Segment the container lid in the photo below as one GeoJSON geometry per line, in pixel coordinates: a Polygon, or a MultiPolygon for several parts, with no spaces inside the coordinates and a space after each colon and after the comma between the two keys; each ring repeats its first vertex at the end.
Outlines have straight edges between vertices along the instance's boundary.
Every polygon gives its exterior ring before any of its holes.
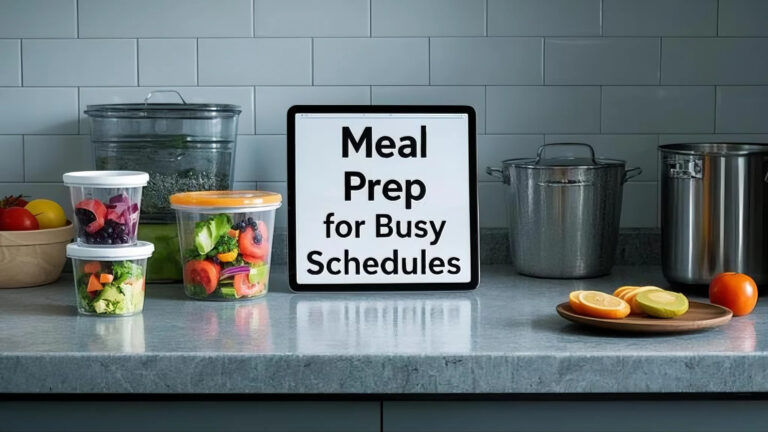
{"type": "Polygon", "coordinates": [[[136,245],[116,247],[93,247],[78,243],[71,243],[67,245],[66,250],[67,257],[78,259],[84,259],[102,261],[113,261],[143,259],[150,257],[154,250],[154,244],[144,241],[138,241],[136,245]]]}
{"type": "Polygon", "coordinates": [[[111,187],[115,188],[126,187],[141,187],[146,186],[149,180],[149,173],[138,171],[120,171],[98,170],[96,171],[87,171],[71,172],[63,174],[63,182],[69,186],[111,187]]]}
{"type": "Polygon", "coordinates": [[[508,159],[503,161],[505,166],[512,166],[526,168],[542,169],[551,168],[576,168],[595,169],[621,166],[625,166],[625,161],[621,160],[598,158],[595,157],[594,149],[588,144],[578,143],[553,143],[540,146],[536,158],[522,158],[508,159]],[[574,149],[578,148],[587,150],[589,152],[588,156],[574,156],[570,155],[562,156],[549,156],[545,154],[546,151],[555,147],[567,148],[574,149]]]}
{"type": "Polygon", "coordinates": [[[768,153],[768,144],[762,143],[730,143],[724,142],[722,143],[679,143],[660,145],[659,148],[662,152],[667,152],[679,154],[694,155],[737,156],[742,155],[764,153],[768,153]]]}
{"type": "Polygon", "coordinates": [[[187,103],[178,91],[172,90],[156,90],[149,93],[145,98],[143,103],[100,104],[96,105],[88,105],[84,113],[91,117],[104,118],[182,118],[199,119],[233,117],[242,113],[239,105],[208,103],[187,103]],[[149,103],[150,98],[159,93],[175,93],[182,103],[149,103]]]}
{"type": "Polygon", "coordinates": [[[236,211],[255,210],[266,210],[278,208],[282,202],[282,197],[279,193],[264,191],[250,190],[252,191],[199,191],[178,193],[170,196],[171,207],[175,209],[194,210],[200,210],[205,209],[221,211],[230,210],[236,211]]]}

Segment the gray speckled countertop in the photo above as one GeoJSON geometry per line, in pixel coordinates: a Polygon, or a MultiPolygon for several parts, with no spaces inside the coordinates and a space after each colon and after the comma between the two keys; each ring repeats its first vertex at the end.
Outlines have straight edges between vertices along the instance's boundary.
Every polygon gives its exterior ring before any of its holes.
{"type": "Polygon", "coordinates": [[[0,290],[0,392],[217,393],[542,393],[565,392],[747,392],[768,391],[768,304],[763,297],[752,315],[732,320],[728,325],[713,330],[674,336],[637,336],[592,331],[567,322],[558,316],[553,308],[575,289],[609,290],[623,284],[665,284],[658,267],[617,267],[611,276],[589,280],[543,280],[517,276],[509,266],[485,266],[480,287],[472,293],[295,294],[288,292],[285,268],[274,268],[270,293],[261,300],[237,303],[211,303],[186,299],[179,285],[151,285],[147,289],[148,296],[143,314],[125,319],[77,316],[70,275],[53,285],[36,288],[0,290]]]}

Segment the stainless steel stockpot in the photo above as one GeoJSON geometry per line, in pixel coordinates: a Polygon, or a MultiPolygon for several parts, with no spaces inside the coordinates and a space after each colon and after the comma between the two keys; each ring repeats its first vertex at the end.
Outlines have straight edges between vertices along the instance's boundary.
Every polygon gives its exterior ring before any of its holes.
{"type": "Polygon", "coordinates": [[[640,174],[641,168],[625,169],[625,161],[608,159],[597,159],[591,145],[579,143],[555,143],[540,146],[536,158],[504,160],[502,168],[487,168],[488,174],[502,178],[506,186],[510,248],[517,271],[530,276],[553,278],[582,278],[599,276],[609,273],[613,265],[617,243],[621,209],[623,184],[630,178],[640,174]],[[545,154],[555,148],[588,151],[588,157],[550,157],[545,154]]]}
{"type": "Polygon", "coordinates": [[[768,284],[768,145],[736,143],[681,143],[660,146],[662,265],[664,275],[670,282],[686,284],[709,284],[713,276],[726,270],[749,274],[758,284],[768,284]]]}

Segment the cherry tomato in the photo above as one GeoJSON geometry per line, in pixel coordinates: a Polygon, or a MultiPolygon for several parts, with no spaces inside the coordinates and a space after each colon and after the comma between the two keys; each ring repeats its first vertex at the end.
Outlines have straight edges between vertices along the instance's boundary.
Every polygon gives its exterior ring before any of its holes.
{"type": "Polygon", "coordinates": [[[262,291],[263,287],[263,283],[257,283],[251,284],[249,280],[249,275],[241,273],[234,276],[234,285],[235,291],[238,297],[247,297],[252,296],[262,291]]]}
{"type": "Polygon", "coordinates": [[[204,260],[191,260],[186,263],[184,269],[184,283],[188,285],[202,285],[207,293],[205,294],[211,294],[216,288],[218,284],[220,273],[220,267],[216,264],[210,261],[204,260]]]}
{"type": "Polygon", "coordinates": [[[711,303],[723,306],[731,310],[735,316],[741,316],[749,314],[754,308],[756,304],[758,295],[756,284],[752,278],[744,274],[732,272],[726,272],[718,275],[713,278],[709,287],[709,298],[711,303]]]}
{"type": "Polygon", "coordinates": [[[0,215],[0,230],[10,231],[29,230],[35,230],[39,229],[39,223],[33,214],[27,209],[20,207],[12,207],[4,210],[0,215]]]}

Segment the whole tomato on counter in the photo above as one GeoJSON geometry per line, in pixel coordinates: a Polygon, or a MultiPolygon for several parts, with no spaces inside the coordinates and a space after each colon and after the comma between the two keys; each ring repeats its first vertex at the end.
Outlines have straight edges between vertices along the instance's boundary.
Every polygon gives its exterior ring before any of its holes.
{"type": "Polygon", "coordinates": [[[711,303],[726,307],[732,311],[734,316],[742,316],[751,313],[756,304],[758,296],[757,286],[753,279],[746,274],[731,272],[727,272],[716,275],[712,280],[709,287],[709,298],[711,303]]]}

